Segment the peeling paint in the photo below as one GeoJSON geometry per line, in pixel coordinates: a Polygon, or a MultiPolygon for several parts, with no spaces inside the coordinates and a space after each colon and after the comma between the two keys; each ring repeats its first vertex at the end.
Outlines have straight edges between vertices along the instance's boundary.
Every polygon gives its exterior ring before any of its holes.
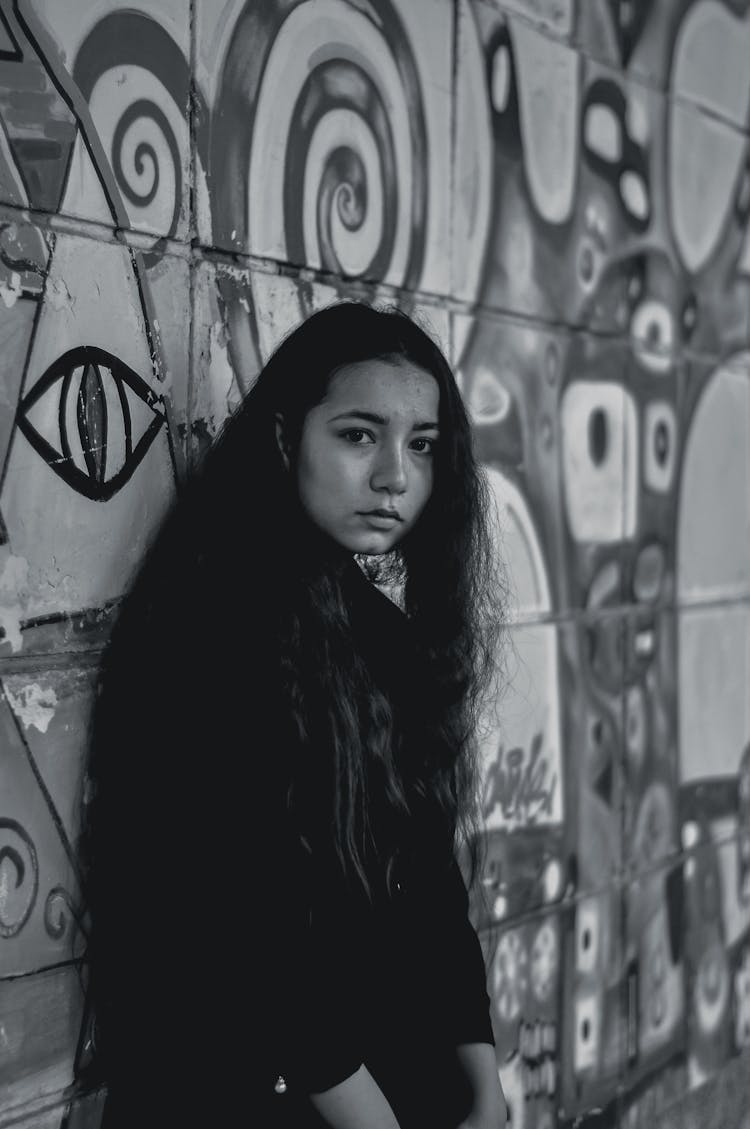
{"type": "Polygon", "coordinates": [[[46,301],[53,309],[58,310],[67,305],[72,307],[73,301],[72,296],[65,282],[61,279],[49,278],[46,291],[46,301]]]}
{"type": "Polygon", "coordinates": [[[28,577],[29,567],[26,558],[9,554],[6,558],[0,578],[0,626],[14,653],[22,649],[23,643],[21,631],[21,622],[25,612],[25,607],[28,597],[28,577]]]}
{"type": "Polygon", "coordinates": [[[51,687],[46,688],[37,683],[31,683],[24,686],[16,692],[12,690],[6,682],[5,689],[5,695],[13,710],[26,729],[35,726],[41,733],[45,734],[54,717],[58,699],[55,690],[51,687]]]}
{"type": "Polygon", "coordinates": [[[209,434],[215,435],[221,425],[239,402],[240,396],[227,350],[228,338],[226,328],[220,320],[210,326],[209,337],[209,356],[206,376],[200,383],[195,409],[194,418],[202,420],[209,434]]]}
{"type": "Polygon", "coordinates": [[[16,272],[12,272],[10,278],[10,283],[0,283],[0,296],[6,308],[10,309],[21,295],[21,276],[16,272]]]}

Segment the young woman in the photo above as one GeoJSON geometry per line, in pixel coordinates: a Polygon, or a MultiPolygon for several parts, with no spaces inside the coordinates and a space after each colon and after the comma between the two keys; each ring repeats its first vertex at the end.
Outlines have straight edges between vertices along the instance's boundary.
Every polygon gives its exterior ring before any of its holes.
{"type": "Polygon", "coordinates": [[[472,842],[475,714],[494,654],[491,552],[483,481],[473,460],[469,424],[449,365],[431,338],[404,314],[342,302],[310,317],[281,344],[168,515],[119,614],[105,659],[95,713],[82,849],[90,914],[90,993],[96,1017],[96,1060],[109,1086],[104,1129],[175,1125],[366,1129],[496,1129],[506,1122],[488,1013],[484,964],[455,853],[461,839],[472,842]]]}

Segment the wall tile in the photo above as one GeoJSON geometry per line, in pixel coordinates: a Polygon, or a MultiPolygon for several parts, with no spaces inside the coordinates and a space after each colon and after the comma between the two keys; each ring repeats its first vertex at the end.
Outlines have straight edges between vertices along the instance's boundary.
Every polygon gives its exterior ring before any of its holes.
{"type": "Polygon", "coordinates": [[[6,674],[2,681],[0,724],[3,751],[0,825],[5,893],[0,923],[3,940],[0,950],[0,976],[18,975],[70,960],[82,952],[83,934],[77,925],[83,912],[75,853],[80,823],[83,769],[87,750],[87,725],[93,690],[93,671],[72,669],[38,670],[23,674],[6,674]]]}
{"type": "Polygon", "coordinates": [[[484,854],[481,887],[477,892],[475,915],[480,924],[505,921],[545,905],[560,901],[571,888],[570,858],[565,847],[571,773],[565,741],[565,692],[557,625],[552,622],[514,626],[504,638],[498,694],[484,712],[479,727],[482,770],[481,786],[484,854]]]}
{"type": "Polygon", "coordinates": [[[81,1017],[82,999],[78,971],[73,967],[55,969],[29,977],[11,980],[0,980],[0,1006],[5,1034],[3,1059],[0,1068],[0,1106],[4,1111],[20,1107],[45,1095],[57,1093],[70,1085],[81,1017]]]}
{"type": "Polygon", "coordinates": [[[562,918],[555,912],[481,934],[488,971],[488,989],[500,1076],[510,1115],[509,1124],[527,1129],[533,1126],[552,1128],[556,1123],[555,1114],[561,1088],[561,1069],[565,1054],[561,1022],[560,1003],[565,938],[562,918]]]}
{"type": "MultiPolygon", "coordinates": [[[[683,825],[682,832],[686,848],[698,838],[712,837],[725,840],[741,830],[746,835],[750,817],[747,800],[748,787],[750,724],[750,604],[742,603],[679,609],[677,620],[677,656],[680,808],[683,825]]],[[[750,857],[744,867],[750,875],[750,857]]]]}
{"type": "Polygon", "coordinates": [[[476,0],[469,6],[460,6],[457,104],[456,192],[458,217],[466,206],[470,218],[457,225],[453,274],[455,295],[498,310],[521,313],[556,321],[564,319],[571,292],[568,256],[560,252],[574,238],[579,150],[578,131],[581,70],[578,55],[567,46],[532,27],[528,22],[476,0]],[[554,84],[547,86],[544,78],[553,72],[554,84]]]}
{"type": "Polygon", "coordinates": [[[683,861],[683,942],[686,971],[687,1049],[688,1081],[690,1088],[696,1088],[721,1071],[733,1055],[746,1049],[750,1044],[750,911],[746,891],[738,891],[737,843],[728,842],[718,845],[705,838],[697,838],[683,861]]]}
{"type": "Polygon", "coordinates": [[[473,427],[476,453],[487,473],[499,516],[498,556],[506,570],[509,587],[507,614],[512,620],[543,619],[569,605],[568,569],[563,527],[559,519],[561,482],[560,392],[572,344],[570,336],[513,320],[476,314],[472,316],[455,313],[452,318],[452,347],[455,371],[473,427]]]}
{"type": "Polygon", "coordinates": [[[17,237],[49,252],[44,267],[21,276],[19,299],[0,312],[0,325],[17,362],[0,425],[4,434],[0,511],[2,515],[0,607],[8,654],[24,649],[24,627],[56,619],[70,635],[69,618],[102,607],[119,596],[173,490],[181,462],[179,455],[185,357],[180,335],[187,297],[187,272],[178,260],[155,266],[153,296],[142,257],[117,244],[61,233],[50,236],[19,225],[17,237]],[[174,425],[174,448],[167,434],[174,425]]]}
{"type": "Polygon", "coordinates": [[[750,396],[748,380],[750,373],[750,353],[740,352],[715,365],[691,362],[688,368],[685,400],[680,427],[683,433],[683,450],[679,470],[679,499],[676,512],[676,595],[680,603],[713,600],[736,600],[750,595],[750,396]]]}
{"type": "MultiPolygon", "coordinates": [[[[411,0],[388,7],[376,23],[357,4],[342,2],[329,7],[303,3],[282,16],[226,5],[220,40],[214,35],[211,43],[225,54],[210,61],[202,48],[199,68],[213,71],[214,101],[204,143],[208,189],[198,210],[201,242],[355,278],[365,278],[403,287],[445,293],[448,289],[448,239],[451,205],[450,151],[453,6],[446,0],[411,0]]],[[[198,3],[198,26],[205,26],[211,7],[198,3]]]]}
{"type": "Polygon", "coordinates": [[[0,86],[18,91],[18,72],[30,89],[26,105],[14,96],[4,119],[9,126],[9,147],[18,165],[33,207],[159,236],[185,240],[189,229],[190,172],[189,113],[190,0],[160,0],[160,4],[123,5],[107,0],[82,5],[74,0],[51,3],[44,1],[23,18],[27,28],[13,26],[24,59],[3,62],[0,86]],[[35,104],[43,90],[49,108],[44,115],[35,104]]]}
{"type": "Polygon", "coordinates": [[[623,964],[621,890],[614,884],[603,890],[578,898],[565,917],[565,944],[563,968],[563,1018],[561,1024],[561,1089],[559,1107],[564,1123],[595,1109],[603,1127],[617,1125],[619,1085],[625,1068],[628,1007],[623,964]]]}

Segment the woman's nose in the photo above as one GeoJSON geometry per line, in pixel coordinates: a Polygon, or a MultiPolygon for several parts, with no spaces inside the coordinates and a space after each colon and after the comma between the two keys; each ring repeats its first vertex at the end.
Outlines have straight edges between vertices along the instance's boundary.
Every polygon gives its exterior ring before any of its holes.
{"type": "Polygon", "coordinates": [[[387,490],[394,493],[401,493],[405,491],[407,484],[407,470],[404,455],[400,449],[383,447],[380,452],[372,471],[371,484],[375,490],[387,490]]]}

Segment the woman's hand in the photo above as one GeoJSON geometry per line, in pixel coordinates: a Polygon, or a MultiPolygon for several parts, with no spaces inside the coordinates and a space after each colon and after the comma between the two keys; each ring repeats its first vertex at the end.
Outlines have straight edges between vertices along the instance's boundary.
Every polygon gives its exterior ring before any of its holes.
{"type": "Polygon", "coordinates": [[[466,1075],[472,1094],[472,1107],[466,1118],[458,1125],[456,1129],[504,1129],[507,1121],[507,1109],[497,1068],[494,1047],[486,1043],[462,1044],[456,1048],[457,1057],[466,1075]]]}

